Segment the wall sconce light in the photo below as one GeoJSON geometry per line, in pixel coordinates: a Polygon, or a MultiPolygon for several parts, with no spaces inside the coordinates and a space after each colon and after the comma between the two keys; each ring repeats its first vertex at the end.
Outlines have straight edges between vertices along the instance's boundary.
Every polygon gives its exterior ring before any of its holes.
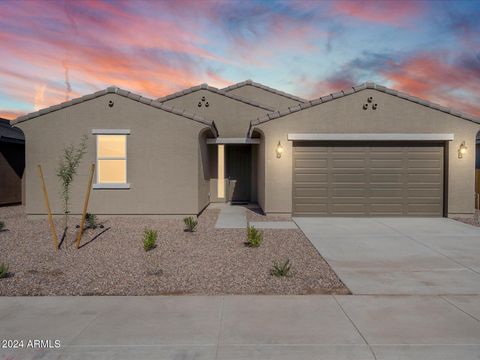
{"type": "Polygon", "coordinates": [[[280,141],[279,141],[277,145],[276,150],[277,158],[281,158],[281,156],[283,152],[283,148],[280,141]]]}
{"type": "Polygon", "coordinates": [[[463,141],[460,145],[459,149],[458,150],[458,158],[460,159],[464,157],[462,156],[466,153],[467,149],[467,146],[465,145],[465,141],[463,141]]]}

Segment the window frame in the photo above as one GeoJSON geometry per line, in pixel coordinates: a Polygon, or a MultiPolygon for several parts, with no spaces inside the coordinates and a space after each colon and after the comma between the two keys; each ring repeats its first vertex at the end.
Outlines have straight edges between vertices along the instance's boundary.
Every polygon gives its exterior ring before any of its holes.
{"type": "Polygon", "coordinates": [[[130,184],[128,181],[128,135],[130,135],[130,129],[93,129],[92,134],[96,136],[95,162],[97,171],[96,170],[95,183],[92,189],[130,189],[130,184]],[[125,160],[125,183],[103,183],[99,182],[99,177],[98,166],[99,160],[125,160]],[[99,146],[99,142],[100,136],[107,136],[109,135],[121,135],[125,136],[125,157],[120,158],[118,157],[99,157],[98,154],[99,146]]]}

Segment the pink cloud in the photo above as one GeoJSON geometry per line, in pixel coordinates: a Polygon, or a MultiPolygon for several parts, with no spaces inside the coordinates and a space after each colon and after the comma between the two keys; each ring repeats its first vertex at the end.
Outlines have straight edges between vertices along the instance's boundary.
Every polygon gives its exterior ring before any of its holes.
{"type": "Polygon", "coordinates": [[[424,11],[422,3],[412,1],[396,0],[384,1],[362,0],[339,0],[334,2],[333,3],[332,10],[337,14],[355,18],[367,22],[387,24],[397,26],[402,26],[409,23],[412,18],[419,15],[424,11]]]}
{"type": "Polygon", "coordinates": [[[446,60],[448,54],[418,54],[393,67],[383,71],[382,75],[391,82],[394,88],[411,94],[420,97],[476,115],[480,116],[480,84],[475,70],[461,65],[448,63],[446,60]],[[471,94],[469,96],[461,95],[456,92],[460,89],[465,93],[471,94]]]}

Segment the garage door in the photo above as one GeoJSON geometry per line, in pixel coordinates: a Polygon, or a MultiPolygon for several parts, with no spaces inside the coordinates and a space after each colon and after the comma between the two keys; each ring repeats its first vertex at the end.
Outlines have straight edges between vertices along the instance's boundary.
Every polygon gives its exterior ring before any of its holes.
{"type": "Polygon", "coordinates": [[[444,149],[442,144],[405,144],[393,146],[386,144],[359,143],[343,144],[300,142],[294,142],[293,173],[293,212],[295,216],[443,216],[444,178],[444,149]]]}

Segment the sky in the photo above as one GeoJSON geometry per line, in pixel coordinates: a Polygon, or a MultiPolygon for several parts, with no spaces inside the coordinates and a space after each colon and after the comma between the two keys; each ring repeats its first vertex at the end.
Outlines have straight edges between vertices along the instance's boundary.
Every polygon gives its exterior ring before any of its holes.
{"type": "Polygon", "coordinates": [[[175,0],[164,1],[22,0],[0,0],[0,116],[9,119],[114,85],[151,98],[157,98],[182,89],[204,83],[220,88],[249,79],[310,100],[369,80],[480,117],[480,0],[456,1],[379,1],[321,1],[175,0]]]}

